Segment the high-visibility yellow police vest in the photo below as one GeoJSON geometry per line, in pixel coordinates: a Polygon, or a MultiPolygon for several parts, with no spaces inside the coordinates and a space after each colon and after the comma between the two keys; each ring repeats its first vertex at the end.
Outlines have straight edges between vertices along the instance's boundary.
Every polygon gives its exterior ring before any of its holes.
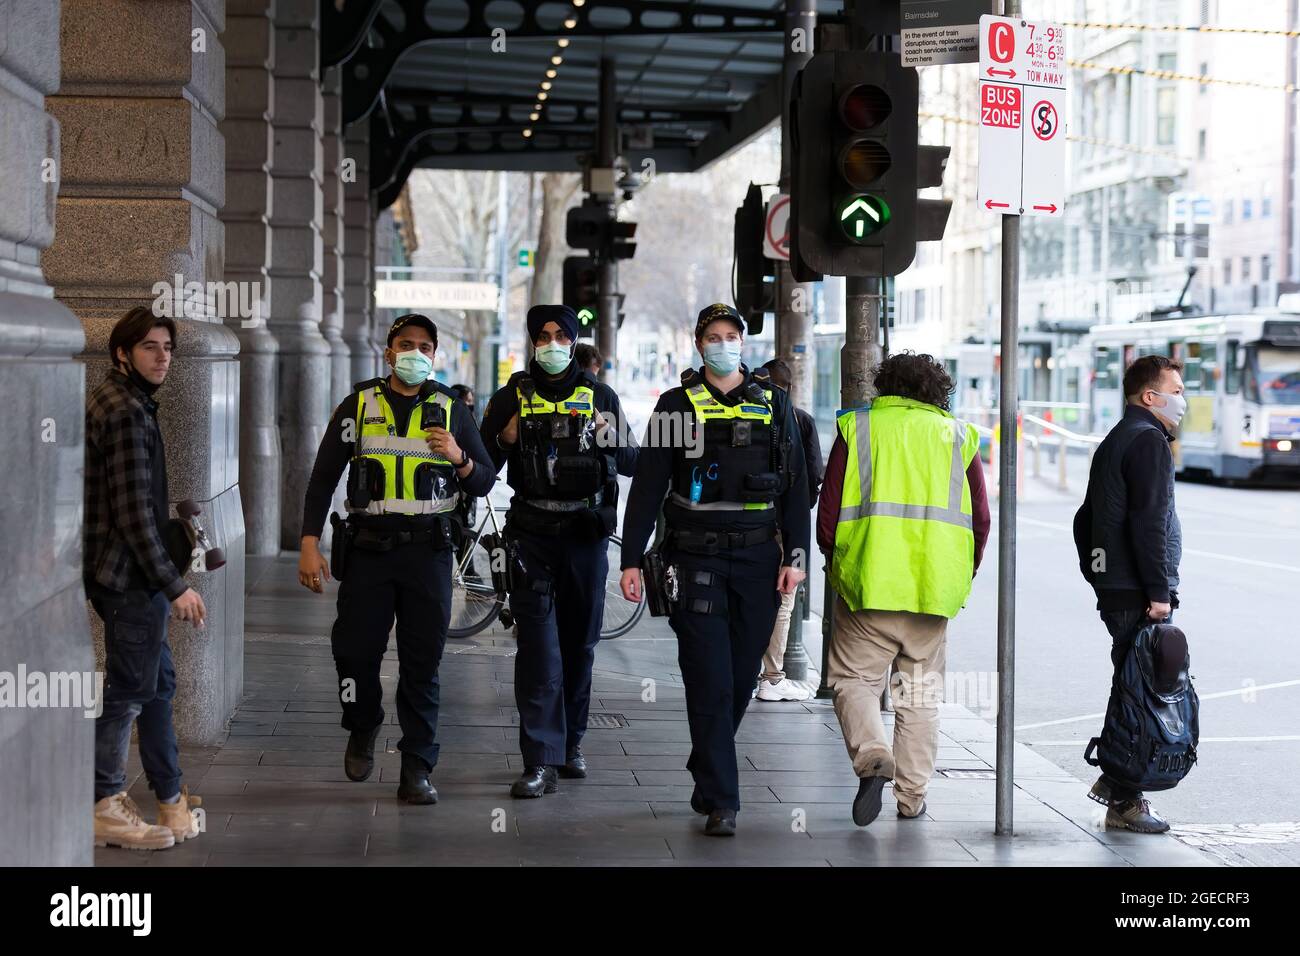
{"type": "Polygon", "coordinates": [[[774,489],[765,501],[744,500],[744,476],[773,472],[772,443],[778,440],[773,427],[773,392],[763,388],[765,403],[743,400],[734,406],[718,401],[703,383],[698,382],[685,388],[699,427],[703,429],[703,451],[700,459],[688,459],[678,454],[675,462],[673,484],[670,500],[680,507],[690,510],[770,510],[781,489],[774,489]],[[704,493],[700,502],[693,502],[689,496],[694,475],[716,462],[722,470],[718,481],[703,481],[704,493]],[[730,429],[737,421],[753,423],[752,437],[742,446],[736,442],[730,429]]]}
{"type": "Polygon", "coordinates": [[[427,433],[420,425],[423,405],[433,403],[442,405],[446,427],[450,428],[454,398],[437,390],[413,406],[408,419],[405,436],[398,436],[395,416],[379,385],[359,389],[356,419],[358,429],[354,456],[377,461],[384,471],[384,489],[382,497],[372,499],[366,508],[358,508],[347,503],[348,512],[354,514],[437,514],[454,510],[459,500],[458,486],[450,460],[432,451],[427,444],[427,433]],[[434,465],[433,475],[416,474],[422,465],[434,465]],[[422,483],[432,491],[429,497],[418,497],[422,483]]]}
{"type": "Polygon", "coordinates": [[[965,471],[978,452],[979,440],[975,427],[932,405],[896,396],[881,396],[869,408],[846,411],[836,421],[848,451],[831,567],[832,584],[851,609],[904,611],[955,617],[969,595],[973,573],[974,543],[971,494],[965,471]]]}

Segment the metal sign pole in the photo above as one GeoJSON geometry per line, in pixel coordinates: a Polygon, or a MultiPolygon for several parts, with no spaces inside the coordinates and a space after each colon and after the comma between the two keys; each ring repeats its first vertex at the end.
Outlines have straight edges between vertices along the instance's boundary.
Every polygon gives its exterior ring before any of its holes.
{"type": "MultiPolygon", "coordinates": [[[[1014,710],[1016,497],[1018,378],[1018,310],[1021,220],[1020,215],[1002,215],[1000,428],[999,459],[999,520],[997,652],[998,678],[998,700],[996,734],[996,788],[995,835],[1013,834],[1014,759],[1014,710]]],[[[1004,0],[1004,16],[1021,16],[1021,0],[1004,0]]]]}

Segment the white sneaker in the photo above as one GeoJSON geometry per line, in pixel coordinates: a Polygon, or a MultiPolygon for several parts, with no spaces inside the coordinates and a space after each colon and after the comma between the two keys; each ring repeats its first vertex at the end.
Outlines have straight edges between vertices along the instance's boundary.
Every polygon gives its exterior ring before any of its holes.
{"type": "Polygon", "coordinates": [[[812,694],[810,690],[784,678],[780,682],[773,683],[765,679],[760,680],[757,696],[758,700],[771,702],[784,701],[805,701],[811,699],[812,694]]]}
{"type": "Polygon", "coordinates": [[[131,849],[146,849],[153,850],[171,848],[176,841],[172,830],[165,826],[150,825],[143,820],[138,809],[126,792],[123,791],[98,801],[94,806],[94,842],[96,846],[116,846],[131,849]]]}

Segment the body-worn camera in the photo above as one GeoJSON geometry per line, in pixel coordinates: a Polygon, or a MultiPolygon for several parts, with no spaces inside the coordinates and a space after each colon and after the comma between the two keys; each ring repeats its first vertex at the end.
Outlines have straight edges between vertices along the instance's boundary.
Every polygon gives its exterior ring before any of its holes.
{"type": "Polygon", "coordinates": [[[425,431],[435,427],[446,429],[447,425],[445,410],[443,406],[435,402],[422,403],[420,426],[425,431]]]}

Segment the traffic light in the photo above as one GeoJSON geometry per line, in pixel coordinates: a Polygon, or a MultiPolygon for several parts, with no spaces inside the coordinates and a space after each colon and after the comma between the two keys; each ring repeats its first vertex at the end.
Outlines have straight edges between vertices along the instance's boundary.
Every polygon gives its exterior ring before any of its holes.
{"type": "Polygon", "coordinates": [[[580,326],[594,325],[596,320],[599,288],[599,270],[596,260],[590,257],[570,256],[564,259],[562,277],[562,299],[564,304],[570,306],[578,313],[580,326]],[[589,313],[589,318],[584,318],[584,313],[589,313]]]}
{"type": "Polygon", "coordinates": [[[628,221],[612,221],[610,227],[609,253],[613,259],[629,259],[633,257],[637,245],[633,240],[637,227],[637,223],[628,221]]]}
{"type": "MultiPolygon", "coordinates": [[[[812,281],[824,275],[893,276],[903,271],[913,262],[918,234],[918,122],[919,90],[916,70],[902,67],[899,54],[854,51],[816,54],[796,77],[792,106],[794,135],[791,216],[792,271],[798,281],[812,281]]],[[[934,159],[926,153],[927,173],[932,179],[934,159]]],[[[931,233],[936,213],[926,208],[931,233]]]]}
{"type": "Polygon", "coordinates": [[[594,252],[601,248],[605,239],[606,226],[609,216],[607,206],[585,203],[569,209],[566,218],[566,242],[571,248],[588,250],[594,252]]]}
{"type": "Polygon", "coordinates": [[[765,226],[765,210],[760,187],[751,183],[744,202],[736,211],[734,233],[734,255],[736,266],[734,300],[737,310],[744,319],[751,335],[761,333],[766,312],[776,312],[775,261],[763,256],[763,230],[765,226]]]}

